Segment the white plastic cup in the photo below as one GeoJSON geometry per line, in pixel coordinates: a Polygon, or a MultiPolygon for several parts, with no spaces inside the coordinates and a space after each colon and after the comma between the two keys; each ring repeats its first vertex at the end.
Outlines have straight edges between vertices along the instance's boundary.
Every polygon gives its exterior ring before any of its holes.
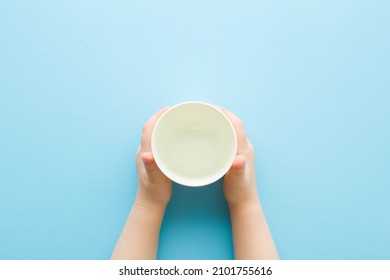
{"type": "Polygon", "coordinates": [[[220,109],[207,103],[199,102],[185,102],[176,105],[167,110],[160,118],[157,122],[153,131],[151,143],[152,150],[156,163],[162,172],[170,179],[182,185],[196,187],[207,185],[212,183],[223,177],[230,168],[234,160],[237,149],[237,141],[235,132],[233,126],[230,121],[220,109]]]}

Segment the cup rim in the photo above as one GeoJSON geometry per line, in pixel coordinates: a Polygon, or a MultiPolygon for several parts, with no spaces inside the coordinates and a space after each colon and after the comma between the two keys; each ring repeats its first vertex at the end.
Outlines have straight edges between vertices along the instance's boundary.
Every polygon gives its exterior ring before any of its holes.
{"type": "Polygon", "coordinates": [[[185,101],[187,102],[182,102],[175,105],[170,108],[162,114],[156,123],[153,129],[151,140],[151,149],[156,163],[159,168],[168,178],[177,183],[184,186],[193,187],[199,187],[208,185],[213,183],[217,181],[223,177],[228,171],[232,165],[234,161],[235,157],[237,153],[237,138],[235,130],[233,125],[230,120],[221,109],[209,103],[204,102],[200,101],[185,101]],[[184,105],[188,105],[189,104],[197,104],[209,107],[218,112],[227,122],[233,133],[233,147],[234,151],[229,159],[226,163],[225,166],[211,176],[201,179],[192,180],[180,177],[170,170],[166,168],[156,151],[155,132],[160,122],[164,117],[168,113],[173,110],[184,105]]]}

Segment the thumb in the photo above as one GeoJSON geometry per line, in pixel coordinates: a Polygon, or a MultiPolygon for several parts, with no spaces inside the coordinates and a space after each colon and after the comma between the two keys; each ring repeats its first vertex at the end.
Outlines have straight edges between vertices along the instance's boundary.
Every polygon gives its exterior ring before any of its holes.
{"type": "Polygon", "coordinates": [[[141,154],[141,158],[143,162],[146,172],[147,176],[150,181],[154,181],[158,179],[162,174],[155,161],[152,153],[150,152],[145,152],[141,154]]]}
{"type": "Polygon", "coordinates": [[[237,182],[238,183],[242,183],[242,180],[244,180],[245,173],[246,167],[246,162],[247,160],[245,156],[241,155],[237,155],[230,169],[226,175],[229,179],[229,181],[233,183],[237,182]]]}

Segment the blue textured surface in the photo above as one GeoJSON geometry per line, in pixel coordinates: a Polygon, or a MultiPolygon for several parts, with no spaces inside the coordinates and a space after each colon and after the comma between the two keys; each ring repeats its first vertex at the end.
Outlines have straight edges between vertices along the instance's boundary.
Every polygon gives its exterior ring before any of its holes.
{"type": "MultiPolygon", "coordinates": [[[[282,259],[390,259],[390,65],[390,1],[91,1],[0,1],[0,259],[108,259],[134,199],[136,188],[134,157],[143,124],[158,108],[188,100],[208,101],[229,108],[243,120],[256,150],[259,191],[269,223],[282,259]]],[[[233,257],[229,216],[219,183],[208,188],[192,189],[176,187],[162,227],[159,259],[229,259],[233,257]]]]}

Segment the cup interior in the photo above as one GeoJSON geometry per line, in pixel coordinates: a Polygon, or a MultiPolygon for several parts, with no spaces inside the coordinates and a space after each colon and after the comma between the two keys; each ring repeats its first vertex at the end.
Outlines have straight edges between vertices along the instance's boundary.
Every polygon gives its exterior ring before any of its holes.
{"type": "Polygon", "coordinates": [[[192,102],[190,103],[183,103],[173,107],[164,113],[155,126],[152,137],[152,150],[157,164],[164,174],[171,179],[180,184],[190,186],[200,186],[209,184],[218,180],[228,171],[233,162],[236,152],[236,136],[232,125],[229,120],[220,110],[209,104],[192,102]]]}

